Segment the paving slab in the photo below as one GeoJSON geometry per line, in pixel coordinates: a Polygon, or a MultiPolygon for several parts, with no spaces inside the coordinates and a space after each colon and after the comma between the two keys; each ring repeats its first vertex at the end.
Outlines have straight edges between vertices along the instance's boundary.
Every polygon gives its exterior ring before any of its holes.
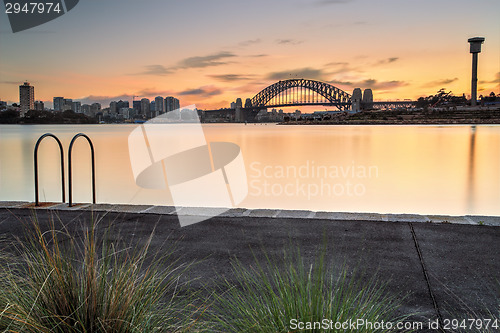
{"type": "MultiPolygon", "coordinates": [[[[193,260],[202,261],[194,267],[188,278],[199,282],[193,282],[201,289],[219,286],[221,274],[230,281],[235,282],[231,266],[232,261],[236,258],[244,265],[249,266],[255,263],[255,257],[264,260],[263,249],[270,255],[281,256],[284,249],[300,248],[306,262],[312,264],[324,244],[329,264],[335,275],[339,273],[341,267],[346,267],[349,275],[356,275],[364,281],[368,281],[376,275],[379,280],[387,284],[387,292],[401,296],[411,294],[410,298],[405,299],[401,313],[417,314],[423,318],[432,318],[434,312],[426,287],[421,268],[408,225],[383,222],[332,220],[268,217],[215,217],[200,223],[181,228],[177,216],[115,212],[107,212],[98,226],[100,231],[104,230],[106,221],[116,229],[108,237],[112,240],[139,246],[144,244],[154,229],[155,235],[150,247],[152,254],[160,250],[163,245],[173,242],[177,244],[179,256],[188,263],[193,260]]],[[[4,234],[16,235],[23,232],[24,228],[20,228],[18,220],[13,218],[12,214],[0,209],[0,220],[7,219],[0,226],[0,235],[4,234]]],[[[61,221],[91,221],[90,211],[59,211],[61,221]],[[89,214],[86,220],[85,214],[89,214]]],[[[40,210],[36,212],[42,224],[47,228],[50,211],[40,210]]],[[[66,228],[79,228],[70,230],[70,235],[82,233],[83,227],[78,227],[79,223],[69,222],[66,228]]],[[[31,211],[24,209],[14,209],[14,213],[22,219],[29,217],[31,211]]],[[[281,211],[262,211],[256,211],[262,215],[277,216],[281,211]]]]}
{"type": "Polygon", "coordinates": [[[264,209],[252,209],[247,216],[254,217],[268,217],[272,218],[277,216],[280,212],[280,210],[264,209]]]}
{"type": "Polygon", "coordinates": [[[192,216],[203,216],[210,217],[217,216],[227,211],[229,209],[225,208],[207,207],[208,208],[198,207],[184,207],[177,209],[177,215],[192,216]]]}
{"type": "Polygon", "coordinates": [[[277,216],[279,218],[301,218],[305,219],[314,217],[315,216],[315,212],[304,210],[281,210],[277,216]]]}
{"type": "Polygon", "coordinates": [[[383,214],[373,213],[362,213],[340,212],[316,212],[314,217],[320,219],[341,220],[345,220],[352,221],[350,220],[363,221],[387,221],[387,216],[383,214]]]}
{"type": "Polygon", "coordinates": [[[242,208],[232,208],[234,209],[229,209],[229,210],[219,215],[221,217],[242,217],[244,213],[248,211],[248,209],[242,208]]]}
{"type": "Polygon", "coordinates": [[[389,222],[428,222],[430,221],[428,217],[424,215],[410,214],[388,214],[387,217],[389,222]]]}
{"type": "Polygon", "coordinates": [[[499,317],[500,297],[500,228],[489,226],[446,224],[420,224],[413,225],[436,300],[444,316],[450,319],[468,319],[491,318],[491,313],[499,317]]]}
{"type": "Polygon", "coordinates": [[[29,202],[21,201],[0,201],[0,208],[16,208],[29,204],[29,202]]]}
{"type": "Polygon", "coordinates": [[[496,226],[500,226],[500,216],[477,216],[467,215],[466,218],[467,218],[476,224],[481,225],[496,226]]]}
{"type": "Polygon", "coordinates": [[[51,207],[51,209],[64,210],[68,210],[72,211],[77,210],[89,208],[92,205],[88,203],[85,204],[83,203],[79,203],[73,204],[70,208],[69,205],[67,203],[63,203],[51,207]]]}
{"type": "Polygon", "coordinates": [[[471,224],[470,220],[463,216],[458,216],[438,215],[427,215],[427,217],[431,223],[443,223],[462,224],[471,224]]]}
{"type": "Polygon", "coordinates": [[[37,206],[36,207],[34,202],[30,202],[18,207],[19,208],[39,209],[57,209],[58,205],[59,206],[65,205],[63,203],[55,202],[39,202],[39,205],[37,206]]]}
{"type": "Polygon", "coordinates": [[[116,206],[113,204],[104,204],[100,203],[102,204],[92,204],[85,208],[86,210],[97,211],[108,211],[112,209],[112,208],[116,206]]]}
{"type": "Polygon", "coordinates": [[[165,215],[174,214],[176,211],[176,207],[170,206],[152,206],[142,211],[142,213],[153,214],[167,214],[165,215]]]}
{"type": "Polygon", "coordinates": [[[115,205],[112,210],[113,211],[117,212],[132,213],[140,213],[148,209],[154,207],[151,205],[115,205]]]}

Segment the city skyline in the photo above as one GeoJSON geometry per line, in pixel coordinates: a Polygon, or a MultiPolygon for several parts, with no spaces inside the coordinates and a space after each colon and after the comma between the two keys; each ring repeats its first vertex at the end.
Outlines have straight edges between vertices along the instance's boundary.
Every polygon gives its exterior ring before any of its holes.
{"type": "Polygon", "coordinates": [[[68,14],[36,28],[13,34],[6,20],[0,21],[0,100],[18,102],[18,87],[25,79],[37,88],[36,98],[51,107],[54,96],[67,96],[84,104],[100,103],[106,106],[110,101],[127,100],[132,103],[133,96],[152,99],[156,96],[177,96],[184,105],[195,104],[201,108],[227,107],[237,98],[250,98],[268,85],[282,79],[301,77],[327,82],[351,94],[354,88],[372,89],[375,100],[412,99],[433,94],[440,88],[451,90],[455,95],[470,94],[470,61],[468,38],[478,36],[486,37],[479,59],[478,78],[478,96],[500,91],[500,27],[496,15],[500,10],[500,2],[487,0],[476,1],[473,8],[468,1],[423,1],[412,3],[390,0],[377,4],[360,0],[289,1],[258,2],[198,1],[174,2],[153,1],[143,2],[83,2],[68,14]]]}

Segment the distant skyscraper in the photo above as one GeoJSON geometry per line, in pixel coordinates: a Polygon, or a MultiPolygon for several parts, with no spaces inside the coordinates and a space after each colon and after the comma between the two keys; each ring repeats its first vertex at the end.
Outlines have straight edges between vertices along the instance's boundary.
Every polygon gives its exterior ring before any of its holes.
{"type": "Polygon", "coordinates": [[[242,108],[242,100],[241,98],[237,98],[236,101],[236,108],[242,108]]]}
{"type": "Polygon", "coordinates": [[[247,98],[245,102],[245,106],[243,107],[247,108],[251,108],[252,107],[252,103],[250,98],[247,98]]]}
{"type": "Polygon", "coordinates": [[[63,102],[62,107],[62,111],[71,110],[73,109],[73,103],[72,99],[64,99],[63,102]]]}
{"type": "Polygon", "coordinates": [[[54,97],[53,100],[53,107],[54,111],[62,111],[64,101],[64,97],[54,97]]]}
{"type": "Polygon", "coordinates": [[[165,112],[167,112],[175,110],[180,108],[180,104],[178,99],[174,97],[170,96],[169,96],[165,98],[165,112]]]}
{"type": "Polygon", "coordinates": [[[93,103],[90,107],[90,115],[91,117],[95,117],[97,114],[97,113],[101,112],[101,104],[99,103],[93,103]]]}
{"type": "Polygon", "coordinates": [[[24,84],[19,86],[20,101],[21,115],[22,117],[27,111],[35,109],[34,108],[34,86],[30,86],[30,82],[24,82],[24,84]]]}
{"type": "Polygon", "coordinates": [[[76,113],[82,113],[81,106],[81,102],[79,101],[74,101],[76,102],[72,102],[72,111],[76,113]]]}
{"type": "Polygon", "coordinates": [[[87,116],[91,116],[91,112],[90,110],[91,106],[88,104],[83,104],[85,105],[81,105],[81,109],[82,113],[86,115],[87,116]]]}
{"type": "Polygon", "coordinates": [[[156,115],[160,115],[160,114],[164,113],[165,109],[165,101],[163,97],[159,96],[158,95],[155,99],[155,107],[156,115]]]}
{"type": "Polygon", "coordinates": [[[142,98],[144,99],[141,99],[141,112],[144,116],[149,117],[150,115],[150,100],[146,98],[142,98]]]}
{"type": "Polygon", "coordinates": [[[110,101],[110,113],[115,114],[116,114],[118,110],[117,107],[117,103],[116,101],[112,101],[111,103],[110,101]]]}
{"type": "Polygon", "coordinates": [[[129,102],[127,101],[119,100],[117,103],[117,107],[118,113],[120,109],[125,108],[129,108],[129,102]]]}
{"type": "Polygon", "coordinates": [[[155,104],[156,104],[155,101],[151,101],[150,104],[150,111],[149,118],[152,118],[158,115],[156,113],[155,109],[156,111],[155,104]]]}
{"type": "Polygon", "coordinates": [[[44,102],[42,101],[35,101],[34,104],[34,109],[37,111],[43,111],[44,109],[44,102]]]}
{"type": "Polygon", "coordinates": [[[134,117],[135,110],[132,108],[124,107],[119,110],[119,114],[125,119],[130,119],[134,117]]]}
{"type": "Polygon", "coordinates": [[[133,109],[135,110],[135,114],[137,115],[142,113],[141,105],[141,101],[135,101],[134,99],[133,104],[133,109]]]}

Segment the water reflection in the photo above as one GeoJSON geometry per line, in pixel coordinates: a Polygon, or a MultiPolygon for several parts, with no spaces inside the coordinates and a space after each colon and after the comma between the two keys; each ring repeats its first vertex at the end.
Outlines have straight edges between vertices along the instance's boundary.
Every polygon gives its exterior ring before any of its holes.
{"type": "MultiPolygon", "coordinates": [[[[500,126],[340,126],[283,126],[269,125],[212,124],[203,126],[207,142],[232,142],[240,146],[246,167],[250,193],[240,206],[251,208],[269,208],[392,213],[448,214],[455,215],[475,214],[500,215],[500,126]],[[264,169],[278,171],[280,167],[293,169],[308,168],[329,170],[328,175],[295,177],[291,174],[266,176],[264,169]],[[359,170],[375,166],[378,172],[371,177],[354,176],[345,170],[353,166],[359,170]],[[348,195],[356,187],[358,195],[348,195]],[[264,196],[265,185],[271,193],[264,196]]],[[[48,132],[56,134],[61,140],[66,151],[74,134],[84,132],[90,136],[96,147],[96,174],[97,202],[167,205],[173,204],[169,190],[149,190],[138,187],[135,183],[130,163],[127,138],[136,125],[22,126],[1,125],[0,130],[0,200],[34,201],[33,168],[33,148],[38,136],[48,132]]],[[[40,148],[40,198],[49,201],[60,201],[60,175],[57,144],[47,141],[40,148]]],[[[74,144],[74,202],[87,202],[91,201],[90,161],[88,147],[82,141],[74,144]]]]}
{"type": "Polygon", "coordinates": [[[477,130],[475,125],[471,126],[470,135],[469,153],[468,164],[468,171],[467,192],[466,190],[467,196],[467,209],[469,213],[474,212],[475,189],[474,185],[475,161],[475,150],[476,134],[476,130],[477,130]]]}

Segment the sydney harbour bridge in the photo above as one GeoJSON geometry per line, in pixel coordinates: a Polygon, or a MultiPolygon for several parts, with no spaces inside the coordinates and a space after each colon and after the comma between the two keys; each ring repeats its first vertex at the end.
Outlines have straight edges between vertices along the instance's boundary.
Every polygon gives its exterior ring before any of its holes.
{"type": "Polygon", "coordinates": [[[269,86],[262,90],[251,99],[251,107],[265,107],[269,108],[290,106],[311,105],[323,105],[334,106],[341,110],[347,109],[351,104],[351,95],[342,90],[327,83],[313,80],[303,79],[290,79],[277,82],[269,86]]]}
{"type": "Polygon", "coordinates": [[[309,79],[296,79],[281,80],[264,88],[252,98],[248,98],[244,104],[239,98],[236,103],[232,103],[231,108],[211,111],[220,113],[227,112],[236,112],[236,118],[245,118],[263,109],[297,106],[318,106],[335,107],[340,111],[346,111],[357,112],[362,110],[381,109],[407,108],[415,105],[415,101],[373,101],[372,89],[365,89],[363,93],[360,88],[357,88],[350,94],[328,83],[309,79]]]}
{"type": "Polygon", "coordinates": [[[362,94],[360,88],[355,89],[352,95],[328,83],[309,79],[290,79],[277,82],[265,88],[255,95],[251,100],[251,106],[255,108],[262,107],[270,108],[281,107],[311,105],[334,106],[341,110],[346,110],[350,109],[356,111],[368,108],[386,108],[407,107],[415,105],[415,101],[382,101],[374,102],[371,89],[366,89],[362,94]]]}

